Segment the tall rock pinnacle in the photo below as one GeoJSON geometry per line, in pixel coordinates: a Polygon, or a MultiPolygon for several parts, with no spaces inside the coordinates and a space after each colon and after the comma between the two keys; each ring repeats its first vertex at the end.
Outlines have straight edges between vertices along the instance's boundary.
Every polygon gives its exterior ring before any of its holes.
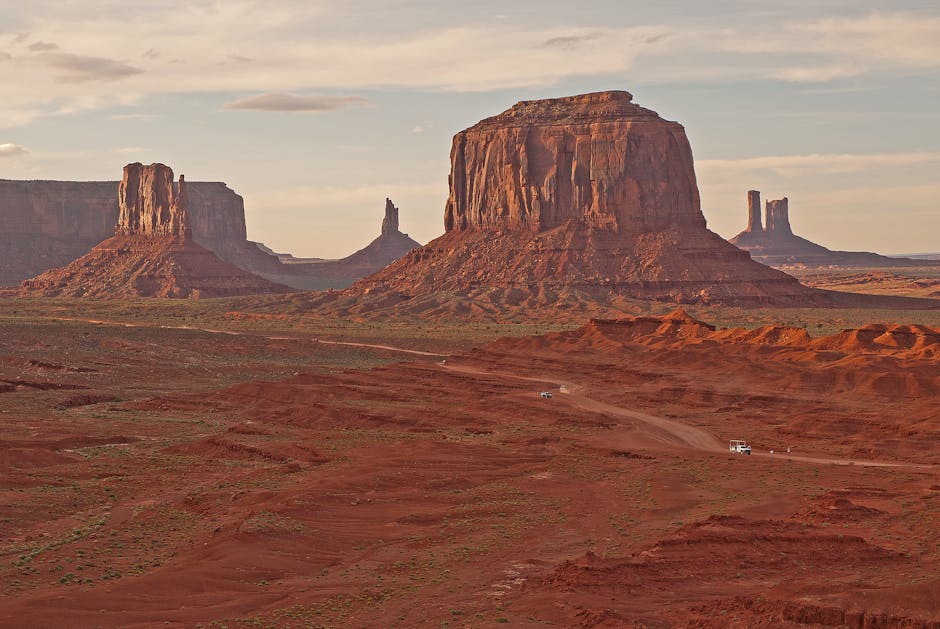
{"type": "Polygon", "coordinates": [[[133,163],[125,166],[122,180],[118,189],[119,216],[116,232],[123,235],[168,236],[186,236],[188,232],[188,199],[184,177],[180,177],[180,184],[178,190],[174,185],[174,175],[172,169],[166,165],[157,163],[146,166],[140,163],[133,163]]]}
{"type": "Polygon", "coordinates": [[[778,232],[786,234],[792,234],[788,213],[788,197],[777,200],[768,200],[766,204],[765,212],[766,232],[778,232]]]}
{"type": "Polygon", "coordinates": [[[763,232],[761,217],[760,192],[756,190],[750,190],[747,192],[748,212],[748,219],[747,232],[763,232]]]}
{"type": "Polygon", "coordinates": [[[381,234],[384,235],[389,235],[399,233],[399,210],[388,197],[386,198],[385,215],[382,223],[381,234]]]}

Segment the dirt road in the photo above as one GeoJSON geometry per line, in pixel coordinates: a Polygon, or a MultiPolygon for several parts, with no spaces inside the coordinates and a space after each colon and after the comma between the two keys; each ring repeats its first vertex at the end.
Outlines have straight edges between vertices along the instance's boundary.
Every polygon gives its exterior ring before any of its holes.
{"type": "MultiPolygon", "coordinates": [[[[442,368],[461,373],[539,383],[557,388],[569,404],[576,408],[609,416],[638,421],[645,425],[642,434],[629,433],[609,439],[608,444],[613,447],[686,448],[699,451],[727,454],[728,450],[722,441],[706,430],[678,421],[624,408],[588,397],[582,393],[586,388],[582,385],[557,381],[546,378],[533,378],[510,373],[488,371],[464,365],[440,364],[442,368]]],[[[935,470],[937,466],[897,462],[845,459],[822,457],[814,457],[781,453],[755,452],[752,456],[789,460],[817,464],[851,465],[865,467],[900,468],[926,470],[935,470]]]]}
{"type": "MultiPolygon", "coordinates": [[[[610,445],[617,447],[652,447],[657,449],[682,447],[703,452],[722,453],[728,452],[723,442],[706,430],[677,421],[621,407],[597,400],[583,394],[585,386],[572,383],[524,376],[513,373],[488,371],[464,365],[457,365],[440,362],[441,367],[454,372],[550,385],[558,389],[573,407],[590,412],[640,422],[645,426],[641,434],[633,433],[614,438],[610,445]]],[[[935,470],[937,466],[898,462],[814,457],[784,453],[755,452],[752,456],[765,457],[817,464],[851,465],[865,467],[900,468],[926,470],[935,470]]],[[[49,317],[50,320],[74,321],[120,327],[150,328],[200,331],[206,333],[245,336],[243,332],[188,326],[175,326],[129,323],[79,318],[49,317]]],[[[307,339],[317,343],[374,349],[420,356],[445,358],[444,354],[402,348],[389,345],[315,339],[307,339]]],[[[272,340],[305,340],[300,337],[262,336],[272,340]]]]}

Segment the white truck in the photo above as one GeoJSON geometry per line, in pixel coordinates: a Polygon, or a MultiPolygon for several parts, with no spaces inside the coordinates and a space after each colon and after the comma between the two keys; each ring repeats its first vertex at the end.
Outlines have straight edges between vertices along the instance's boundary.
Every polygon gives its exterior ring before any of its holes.
{"type": "Polygon", "coordinates": [[[751,448],[746,441],[742,440],[730,440],[729,445],[729,450],[731,453],[744,454],[751,455],[751,448]]]}

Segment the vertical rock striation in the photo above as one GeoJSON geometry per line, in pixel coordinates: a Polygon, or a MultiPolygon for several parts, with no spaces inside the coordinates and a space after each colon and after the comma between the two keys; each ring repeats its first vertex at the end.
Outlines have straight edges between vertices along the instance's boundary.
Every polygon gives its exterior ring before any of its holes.
{"type": "Polygon", "coordinates": [[[683,127],[633,103],[631,94],[622,90],[548,100],[522,101],[504,113],[484,120],[455,136],[451,156],[450,194],[445,209],[445,230],[493,229],[542,231],[575,220],[591,227],[638,233],[655,231],[679,224],[706,226],[701,211],[690,146],[683,127]]]}

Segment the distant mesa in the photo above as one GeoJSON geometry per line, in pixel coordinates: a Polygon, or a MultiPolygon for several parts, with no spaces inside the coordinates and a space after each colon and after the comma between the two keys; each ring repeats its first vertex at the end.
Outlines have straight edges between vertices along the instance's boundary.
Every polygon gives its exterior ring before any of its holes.
{"type": "MultiPolygon", "coordinates": [[[[121,221],[118,191],[121,181],[68,182],[64,181],[34,180],[30,181],[0,180],[0,272],[0,286],[13,286],[44,271],[66,265],[90,251],[98,243],[115,235],[115,225],[121,221]]],[[[221,182],[187,182],[188,224],[194,241],[224,260],[250,271],[276,271],[279,267],[277,259],[262,252],[247,239],[243,198],[221,182]]],[[[152,202],[140,198],[129,204],[152,202]]],[[[168,221],[163,228],[173,230],[168,221]]]]}
{"type": "Polygon", "coordinates": [[[851,252],[831,250],[794,234],[790,225],[788,199],[770,200],[765,203],[763,224],[761,218],[760,191],[748,190],[747,195],[748,224],[745,230],[730,240],[732,244],[750,253],[753,259],[770,266],[783,268],[801,266],[809,267],[830,266],[853,267],[889,267],[922,266],[936,263],[927,259],[894,258],[867,252],[851,252]]]}
{"type": "MultiPolygon", "coordinates": [[[[125,199],[124,209],[134,208],[141,225],[133,224],[134,217],[122,217],[118,189],[121,184],[156,195],[169,188],[166,181],[148,187],[139,177],[167,177],[167,172],[144,172],[130,172],[127,181],[99,181],[89,182],[0,180],[0,286],[14,286],[45,271],[67,265],[87,253],[100,242],[115,235],[115,223],[152,234],[156,230],[177,233],[178,227],[170,199],[139,197],[125,199]],[[155,207],[163,208],[168,216],[158,216],[155,207]]],[[[397,216],[387,210],[381,240],[364,254],[342,264],[315,265],[310,262],[328,262],[319,258],[295,258],[287,254],[278,254],[247,238],[244,199],[222,182],[194,182],[186,181],[187,227],[195,244],[209,250],[221,259],[246,271],[298,289],[345,288],[355,281],[381,268],[420,245],[397,230],[397,216]]]]}
{"type": "Polygon", "coordinates": [[[356,281],[384,268],[422,245],[399,230],[399,210],[390,199],[386,198],[384,217],[381,226],[380,235],[363,248],[344,258],[336,260],[327,260],[316,258],[296,258],[289,254],[276,253],[259,242],[259,248],[276,256],[283,265],[278,274],[260,273],[265,277],[288,284],[295,287],[317,290],[333,288],[346,288],[356,281]]]}
{"type": "Polygon", "coordinates": [[[683,127],[635,104],[629,92],[613,91],[546,100],[524,101],[457,134],[453,139],[449,195],[444,212],[445,234],[353,286],[383,302],[438,303],[426,297],[433,293],[492,297],[522,302],[531,298],[550,307],[565,293],[566,299],[607,300],[614,296],[692,303],[796,304],[813,302],[819,295],[789,276],[759,264],[708,229],[701,211],[691,149],[683,127]]]}
{"type": "Polygon", "coordinates": [[[184,176],[175,185],[172,169],[162,164],[143,165],[136,163],[125,166],[123,178],[118,187],[119,219],[112,237],[98,244],[87,254],[61,268],[50,270],[21,284],[25,292],[50,296],[79,296],[117,298],[142,297],[220,297],[250,294],[288,292],[289,288],[258,277],[220,259],[212,252],[195,243],[190,225],[189,197],[184,176]]]}

